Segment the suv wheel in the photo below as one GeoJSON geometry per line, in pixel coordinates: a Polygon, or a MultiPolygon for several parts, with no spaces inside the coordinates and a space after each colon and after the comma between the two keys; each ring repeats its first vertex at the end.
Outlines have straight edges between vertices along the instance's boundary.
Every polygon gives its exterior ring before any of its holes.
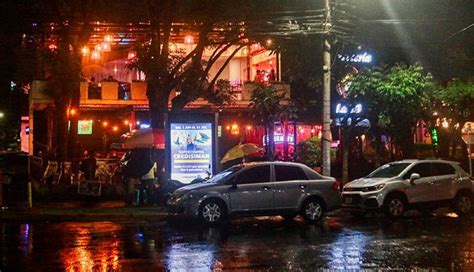
{"type": "Polygon", "coordinates": [[[390,216],[390,217],[397,218],[402,216],[406,210],[406,206],[405,201],[403,198],[397,195],[393,195],[388,197],[385,201],[384,209],[386,214],[390,216]]]}
{"type": "Polygon", "coordinates": [[[314,223],[318,221],[323,217],[324,213],[325,212],[324,207],[321,201],[317,199],[310,199],[305,201],[302,208],[302,214],[304,218],[307,222],[314,223]]]}
{"type": "Polygon", "coordinates": [[[472,199],[470,195],[466,193],[462,193],[457,195],[454,201],[454,209],[457,214],[461,216],[464,215],[469,214],[472,210],[472,199]]]}
{"type": "Polygon", "coordinates": [[[204,222],[207,224],[216,224],[221,223],[226,216],[226,210],[224,206],[220,201],[216,200],[208,200],[203,203],[199,211],[199,218],[204,222]]]}

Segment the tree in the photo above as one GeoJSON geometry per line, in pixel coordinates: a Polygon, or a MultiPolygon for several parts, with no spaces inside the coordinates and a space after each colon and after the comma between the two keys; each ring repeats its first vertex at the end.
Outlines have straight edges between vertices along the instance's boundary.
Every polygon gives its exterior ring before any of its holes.
{"type": "Polygon", "coordinates": [[[432,86],[431,82],[432,78],[430,74],[424,74],[422,67],[418,65],[410,66],[402,66],[398,65],[391,68],[387,73],[383,88],[387,106],[385,110],[388,121],[386,125],[388,132],[393,138],[393,143],[401,148],[402,157],[412,157],[414,149],[414,143],[412,137],[415,126],[422,113],[422,108],[425,101],[427,90],[432,86]]]}
{"type": "Polygon", "coordinates": [[[321,166],[321,139],[316,137],[312,137],[296,145],[295,153],[296,157],[296,161],[312,167],[321,166]]]}
{"type": "Polygon", "coordinates": [[[364,106],[364,115],[370,122],[371,126],[368,133],[374,136],[376,147],[376,166],[380,165],[381,156],[384,154],[381,141],[381,136],[384,132],[392,137],[392,144],[395,144],[401,151],[401,156],[406,157],[410,157],[413,152],[412,131],[416,124],[417,120],[422,114],[422,110],[426,91],[431,85],[431,76],[423,74],[423,69],[420,65],[408,66],[397,65],[390,68],[384,68],[380,67],[372,69],[366,69],[355,75],[351,82],[348,93],[348,99],[351,101],[359,101],[364,106]]]}
{"type": "Polygon", "coordinates": [[[275,121],[279,120],[280,116],[283,111],[282,101],[285,99],[285,95],[277,93],[277,91],[271,87],[258,86],[254,91],[251,97],[251,101],[249,105],[250,113],[250,117],[265,126],[266,136],[265,138],[267,150],[267,156],[269,160],[274,160],[274,133],[275,121]]]}
{"type": "Polygon", "coordinates": [[[68,110],[79,108],[80,92],[82,47],[86,45],[92,32],[89,22],[93,20],[93,16],[97,8],[92,2],[87,0],[79,1],[36,1],[32,3],[28,10],[35,22],[36,27],[33,31],[38,32],[33,46],[37,49],[39,61],[44,66],[37,77],[49,79],[50,83],[50,94],[54,98],[55,112],[55,123],[56,147],[52,147],[56,152],[56,159],[63,161],[77,157],[76,151],[77,125],[78,117],[68,110]]]}
{"type": "Polygon", "coordinates": [[[461,131],[465,123],[474,119],[474,82],[470,81],[453,80],[445,86],[437,86],[430,94],[430,99],[429,103],[435,105],[431,110],[429,116],[433,117],[432,122],[434,126],[438,126],[441,133],[439,134],[445,136],[440,138],[440,145],[446,147],[441,149],[441,156],[445,157],[456,158],[457,146],[460,145],[465,145],[461,138],[461,131]],[[446,127],[441,126],[444,123],[446,127]]]}
{"type": "Polygon", "coordinates": [[[365,69],[352,78],[347,95],[348,101],[358,102],[362,104],[364,108],[364,115],[369,121],[371,126],[368,133],[374,137],[375,141],[376,156],[375,161],[376,166],[380,165],[382,155],[383,151],[381,141],[381,136],[384,125],[382,121],[384,116],[385,99],[382,89],[384,77],[384,70],[379,67],[371,69],[365,69]]]}
{"type": "Polygon", "coordinates": [[[362,114],[357,110],[359,103],[356,101],[349,101],[345,106],[347,110],[340,118],[340,124],[341,134],[340,142],[342,150],[342,185],[346,184],[349,180],[349,157],[352,143],[355,137],[360,135],[364,133],[367,129],[366,124],[363,124],[364,118],[362,114]]]}
{"type": "MultiPolygon", "coordinates": [[[[228,1],[214,1],[210,0],[202,1],[168,1],[148,1],[147,7],[150,12],[150,35],[137,44],[137,58],[132,61],[129,67],[144,72],[146,76],[147,92],[150,108],[150,118],[152,128],[164,129],[164,115],[168,110],[168,103],[172,90],[179,90],[179,95],[172,99],[172,110],[176,112],[181,110],[190,102],[200,97],[209,97],[215,92],[214,88],[220,75],[238,51],[249,43],[244,33],[245,27],[241,22],[241,18],[236,11],[242,9],[228,1]],[[190,52],[174,52],[169,45],[173,42],[174,36],[180,32],[187,32],[195,38],[195,45],[190,52]],[[211,68],[216,65],[218,59],[225,56],[225,61],[220,66],[213,78],[208,78],[211,68]],[[212,49],[211,57],[204,60],[203,56],[206,49],[212,49]]],[[[247,6],[245,11],[250,11],[247,6]]]]}

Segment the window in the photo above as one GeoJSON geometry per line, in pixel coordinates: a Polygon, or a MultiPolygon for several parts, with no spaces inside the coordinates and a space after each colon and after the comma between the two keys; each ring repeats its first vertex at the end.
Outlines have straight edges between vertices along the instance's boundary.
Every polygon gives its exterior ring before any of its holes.
{"type": "Polygon", "coordinates": [[[434,175],[442,176],[443,175],[452,175],[456,174],[456,172],[454,168],[449,164],[445,163],[432,163],[432,170],[434,173],[434,175]]]}
{"type": "Polygon", "coordinates": [[[430,167],[430,163],[421,163],[416,165],[411,169],[408,172],[404,177],[405,179],[409,179],[412,173],[417,173],[421,176],[419,177],[422,178],[432,176],[431,174],[430,167]]]}
{"type": "Polygon", "coordinates": [[[270,168],[269,164],[264,166],[258,166],[245,170],[241,173],[237,175],[236,180],[236,184],[240,184],[263,183],[270,182],[270,168]]]}
{"type": "Polygon", "coordinates": [[[277,181],[281,181],[302,180],[307,180],[307,177],[303,170],[299,167],[293,166],[275,165],[276,182],[277,181]]]}
{"type": "Polygon", "coordinates": [[[380,167],[373,172],[366,177],[371,178],[388,178],[397,176],[404,170],[409,166],[409,163],[390,163],[392,164],[387,164],[380,167]]]}

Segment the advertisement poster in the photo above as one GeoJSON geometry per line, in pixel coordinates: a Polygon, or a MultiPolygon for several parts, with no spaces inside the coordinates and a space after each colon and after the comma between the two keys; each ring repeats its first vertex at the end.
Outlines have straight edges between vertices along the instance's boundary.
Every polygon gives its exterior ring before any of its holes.
{"type": "Polygon", "coordinates": [[[199,177],[204,178],[212,172],[212,140],[212,123],[170,123],[171,157],[171,179],[179,181],[183,183],[189,183],[194,179],[199,177]]]}
{"type": "Polygon", "coordinates": [[[88,135],[92,134],[92,120],[79,120],[78,123],[78,134],[81,135],[88,135]]]}

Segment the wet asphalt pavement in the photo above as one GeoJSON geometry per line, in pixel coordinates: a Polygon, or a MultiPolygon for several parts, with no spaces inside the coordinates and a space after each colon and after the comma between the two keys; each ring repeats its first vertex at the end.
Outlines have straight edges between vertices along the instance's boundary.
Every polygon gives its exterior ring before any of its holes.
{"type": "Polygon", "coordinates": [[[329,217],[320,225],[308,225],[299,219],[289,222],[277,217],[263,217],[233,220],[230,224],[217,227],[204,227],[188,220],[172,222],[147,222],[135,223],[89,222],[37,223],[27,224],[23,223],[1,222],[1,271],[174,271],[245,270],[312,271],[320,269],[339,270],[382,269],[414,270],[418,269],[474,271],[474,220],[443,215],[428,218],[412,217],[392,221],[376,216],[363,219],[355,219],[348,215],[337,214],[329,217]]]}

